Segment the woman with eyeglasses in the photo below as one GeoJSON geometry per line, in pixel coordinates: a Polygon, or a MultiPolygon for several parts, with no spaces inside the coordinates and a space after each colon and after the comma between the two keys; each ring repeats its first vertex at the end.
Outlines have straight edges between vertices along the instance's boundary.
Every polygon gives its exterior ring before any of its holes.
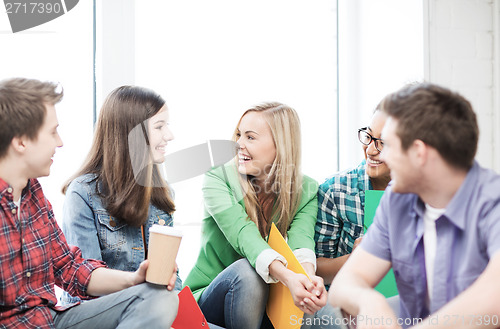
{"type": "Polygon", "coordinates": [[[361,143],[365,159],[355,168],[337,173],[320,185],[318,193],[318,214],[315,232],[317,263],[317,274],[324,279],[325,284],[330,284],[353,250],[361,241],[360,237],[364,230],[364,216],[365,190],[385,190],[390,180],[390,171],[387,165],[381,159],[380,155],[383,148],[383,142],[380,138],[382,129],[386,120],[386,115],[380,110],[379,106],[374,110],[370,126],[358,129],[358,138],[361,143]]]}

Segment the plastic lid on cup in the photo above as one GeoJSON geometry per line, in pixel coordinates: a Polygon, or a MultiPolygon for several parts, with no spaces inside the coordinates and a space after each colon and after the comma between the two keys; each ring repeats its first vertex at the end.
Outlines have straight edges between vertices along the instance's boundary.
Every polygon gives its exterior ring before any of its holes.
{"type": "Polygon", "coordinates": [[[156,224],[154,224],[149,228],[149,232],[152,233],[156,233],[168,235],[173,236],[182,237],[183,235],[182,231],[176,229],[170,226],[164,226],[156,224]]]}

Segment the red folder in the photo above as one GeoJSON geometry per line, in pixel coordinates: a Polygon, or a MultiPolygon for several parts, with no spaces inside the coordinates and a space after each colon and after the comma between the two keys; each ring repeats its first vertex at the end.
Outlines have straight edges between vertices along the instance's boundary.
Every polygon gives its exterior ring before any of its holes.
{"type": "Polygon", "coordinates": [[[191,291],[190,288],[187,286],[181,290],[178,295],[179,301],[179,306],[177,316],[171,327],[175,329],[209,329],[208,324],[191,291]]]}

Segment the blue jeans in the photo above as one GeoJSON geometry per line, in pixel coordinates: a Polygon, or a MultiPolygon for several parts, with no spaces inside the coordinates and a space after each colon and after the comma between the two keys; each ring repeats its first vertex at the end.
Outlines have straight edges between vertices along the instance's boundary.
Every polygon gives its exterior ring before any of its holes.
{"type": "MultiPolygon", "coordinates": [[[[60,305],[65,306],[69,304],[71,304],[82,301],[79,297],[73,296],[71,296],[68,292],[64,291],[63,291],[59,299],[60,305]]],[[[177,278],[175,284],[174,290],[178,293],[182,290],[182,281],[179,276],[177,270],[177,278]]]]}
{"type": "Polygon", "coordinates": [[[336,316],[333,311],[333,307],[328,303],[324,307],[315,313],[314,315],[304,314],[303,323],[300,329],[341,329],[342,327],[336,325],[336,316]]]}
{"type": "Polygon", "coordinates": [[[214,279],[203,293],[198,302],[200,307],[208,322],[231,329],[259,329],[263,318],[268,297],[269,287],[256,272],[255,270],[246,259],[240,259],[229,266],[225,269],[214,279]]]}
{"type": "Polygon", "coordinates": [[[177,314],[178,306],[178,301],[177,292],[167,290],[165,286],[161,286],[148,283],[143,283],[115,293],[84,302],[81,304],[64,311],[59,311],[51,310],[52,315],[56,329],[66,328],[77,329],[97,328],[101,329],[110,328],[170,328],[177,314]]]}

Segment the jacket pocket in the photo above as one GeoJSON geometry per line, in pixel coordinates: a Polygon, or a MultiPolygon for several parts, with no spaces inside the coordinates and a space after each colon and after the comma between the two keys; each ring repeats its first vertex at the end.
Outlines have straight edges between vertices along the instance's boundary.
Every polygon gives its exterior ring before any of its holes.
{"type": "Polygon", "coordinates": [[[120,249],[120,247],[126,243],[126,239],[124,227],[127,225],[119,221],[113,217],[108,214],[99,213],[97,214],[99,225],[99,239],[101,244],[104,248],[115,249],[120,249]]]}

